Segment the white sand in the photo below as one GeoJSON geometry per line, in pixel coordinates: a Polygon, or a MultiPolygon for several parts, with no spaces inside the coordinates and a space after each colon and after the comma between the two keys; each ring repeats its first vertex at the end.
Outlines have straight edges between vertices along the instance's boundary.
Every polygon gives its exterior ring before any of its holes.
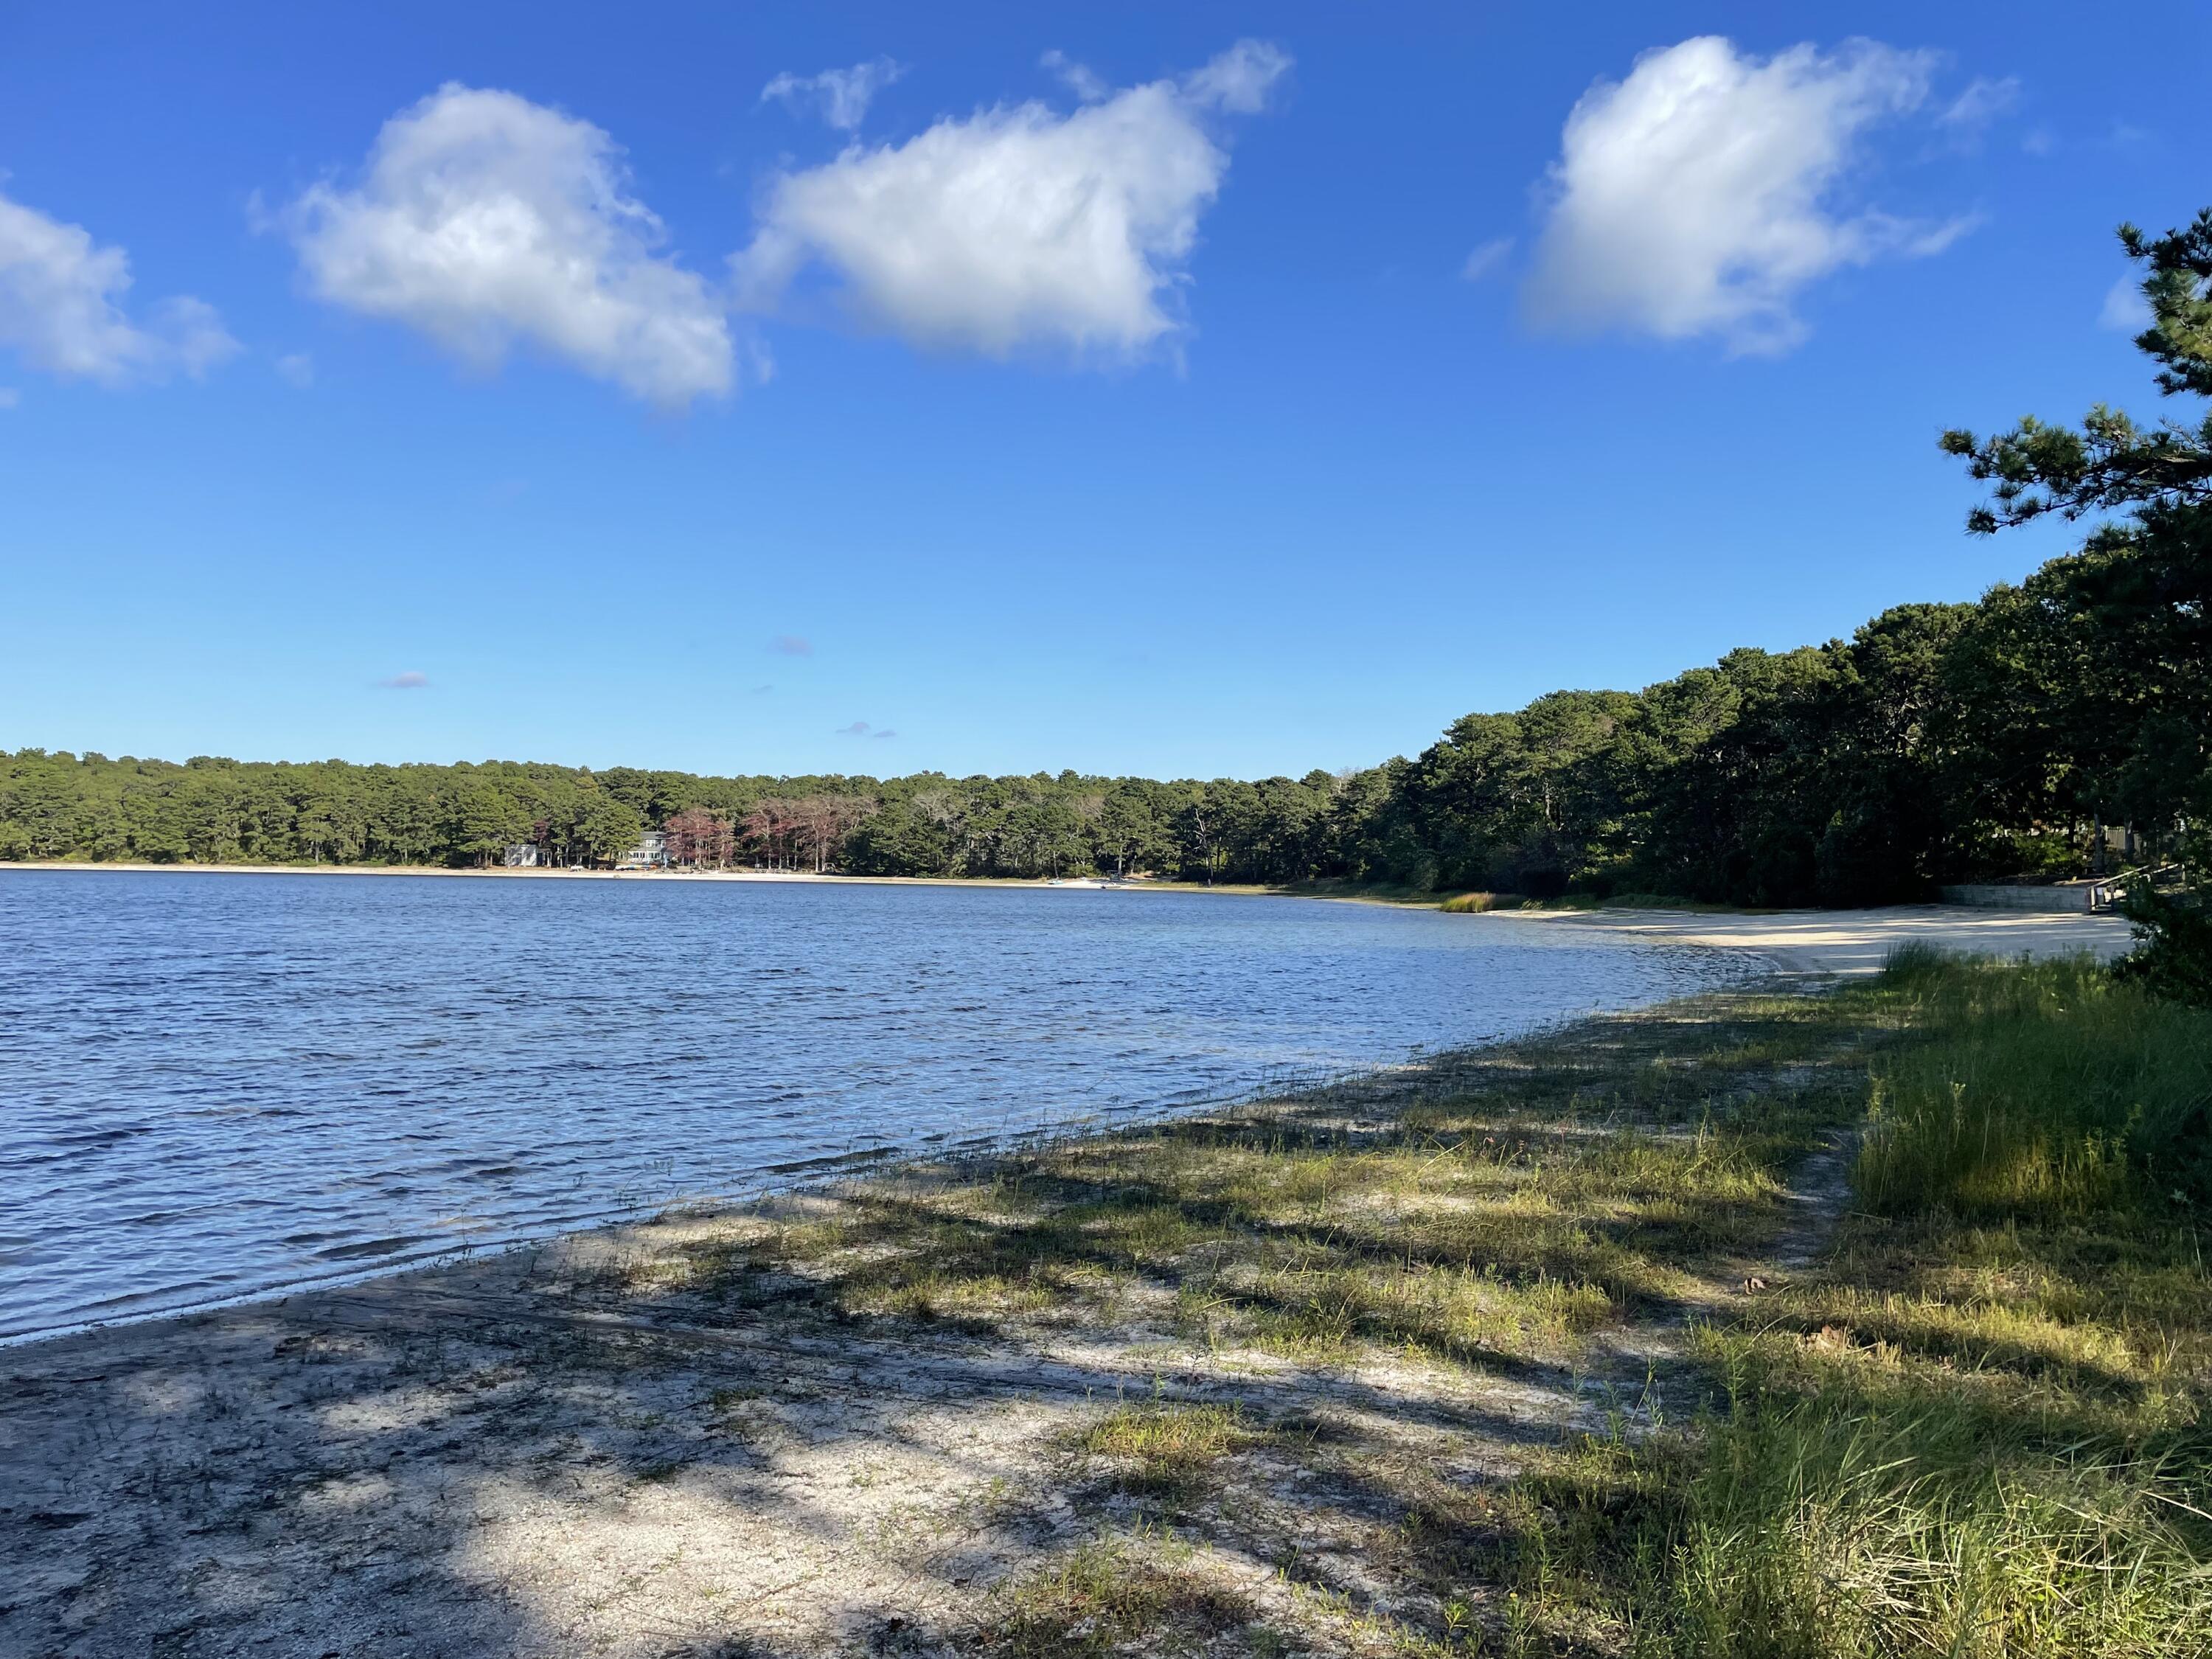
{"type": "Polygon", "coordinates": [[[1540,919],[1550,926],[1604,930],[1663,942],[1748,950],[1768,957],[1783,971],[1856,976],[1876,973],[1891,951],[1911,941],[1929,944],[1948,951],[2012,958],[2024,956],[2039,958],[2086,952],[2105,961],[2124,953],[2133,943],[2130,923],[2112,915],[2078,915],[1989,910],[1948,904],[1833,911],[1802,910],[1760,914],[1621,909],[1589,912],[1497,912],[1513,920],[1540,919]]]}

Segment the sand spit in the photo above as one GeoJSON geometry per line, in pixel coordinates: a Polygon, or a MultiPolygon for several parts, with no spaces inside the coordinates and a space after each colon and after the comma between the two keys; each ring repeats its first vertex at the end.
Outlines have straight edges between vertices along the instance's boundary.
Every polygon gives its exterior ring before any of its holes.
{"type": "Polygon", "coordinates": [[[1988,910],[1951,905],[1922,905],[1856,910],[1743,913],[1620,909],[1553,912],[1521,911],[1491,914],[1657,942],[1756,951],[1784,972],[1856,977],[1878,972],[1889,952],[1910,942],[1928,945],[1947,951],[2008,958],[2058,957],[2085,951],[2106,961],[2129,950],[2133,934],[2125,919],[2112,915],[2077,915],[1988,910]]]}

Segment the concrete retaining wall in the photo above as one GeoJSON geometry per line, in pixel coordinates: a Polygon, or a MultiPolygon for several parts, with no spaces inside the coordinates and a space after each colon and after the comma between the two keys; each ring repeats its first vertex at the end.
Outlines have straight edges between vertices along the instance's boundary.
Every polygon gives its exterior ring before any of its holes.
{"type": "Polygon", "coordinates": [[[2010,885],[1984,884],[1946,886],[1942,894],[1947,902],[1978,908],[2028,911],[2087,914],[2092,908],[2092,894],[2096,884],[2083,882],[2050,885],[2010,885]]]}

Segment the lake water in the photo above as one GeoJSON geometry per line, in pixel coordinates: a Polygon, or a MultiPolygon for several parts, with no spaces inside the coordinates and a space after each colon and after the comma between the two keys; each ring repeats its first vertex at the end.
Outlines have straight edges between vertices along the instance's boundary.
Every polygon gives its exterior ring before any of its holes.
{"type": "Polygon", "coordinates": [[[0,872],[0,1340],[98,1319],[137,1316],[548,1233],[690,1197],[740,1194],[872,1148],[918,1148],[1237,1097],[1286,1071],[1340,1070],[1504,1036],[1572,1013],[1641,1004],[1724,982],[1747,966],[1719,953],[1632,943],[1536,922],[1288,899],[1117,890],[52,871],[0,872]]]}

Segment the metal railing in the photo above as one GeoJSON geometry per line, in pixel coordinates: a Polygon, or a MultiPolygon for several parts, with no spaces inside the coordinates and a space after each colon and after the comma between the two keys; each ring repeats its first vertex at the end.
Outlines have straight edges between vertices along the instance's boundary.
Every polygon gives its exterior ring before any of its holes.
{"type": "Polygon", "coordinates": [[[2143,866],[2109,877],[2095,878],[2090,884],[2089,906],[2092,912],[2106,911],[2118,908],[2130,886],[2141,881],[2155,890],[2166,884],[2179,884],[2185,872],[2183,866],[2176,862],[2155,866],[2143,866]]]}

